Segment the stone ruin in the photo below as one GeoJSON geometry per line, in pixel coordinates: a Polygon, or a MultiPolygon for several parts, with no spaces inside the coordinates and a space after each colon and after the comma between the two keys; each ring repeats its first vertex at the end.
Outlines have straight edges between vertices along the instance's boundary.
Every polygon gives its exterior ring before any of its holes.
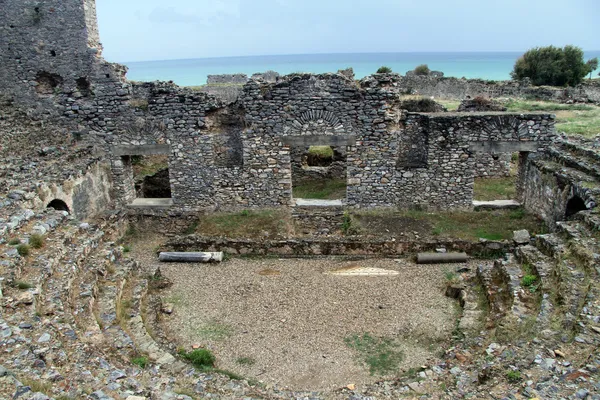
{"type": "MultiPolygon", "coordinates": [[[[291,191],[295,180],[314,173],[302,161],[309,146],[332,146],[335,166],[319,172],[347,179],[343,209],[388,208],[442,210],[473,210],[473,178],[484,174],[497,175],[492,164],[504,154],[519,153],[517,192],[522,206],[541,217],[555,233],[539,236],[532,246],[528,242],[516,250],[519,261],[533,265],[546,288],[554,287],[558,274],[570,271],[559,286],[569,310],[563,322],[577,331],[585,350],[598,345],[590,324],[600,313],[594,300],[598,287],[587,285],[598,256],[594,235],[600,227],[596,210],[600,159],[597,142],[556,135],[553,115],[540,113],[473,112],[469,113],[413,112],[403,109],[401,95],[417,92],[431,96],[447,93],[453,97],[531,94],[531,89],[512,82],[502,86],[450,78],[374,74],[356,82],[349,73],[239,76],[240,88],[230,100],[164,82],[142,83],[126,81],[126,67],[103,61],[94,0],[0,1],[0,147],[4,155],[1,167],[0,238],[4,314],[0,318],[1,364],[54,384],[53,393],[91,399],[125,398],[130,400],[183,398],[174,394],[173,381],[184,375],[197,380],[197,393],[219,393],[224,398],[251,396],[275,398],[304,398],[318,395],[255,387],[217,374],[209,379],[175,358],[169,344],[149,335],[143,313],[150,280],[139,275],[139,264],[122,256],[123,249],[113,243],[126,231],[127,218],[140,214],[174,219],[202,211],[297,207],[291,191]],[[134,157],[162,155],[168,160],[169,197],[139,199],[133,176],[134,157]],[[12,238],[26,244],[35,233],[47,236],[52,248],[30,262],[8,243],[12,238]],[[144,353],[156,366],[147,377],[131,371],[126,355],[144,353]],[[121,325],[116,319],[123,296],[131,300],[128,319],[121,325]],[[580,255],[582,267],[564,260],[566,247],[580,255]],[[14,289],[25,280],[33,286],[27,292],[14,289]]],[[[492,269],[478,271],[492,301],[495,295],[491,274],[500,274],[518,294],[513,263],[501,262],[492,269]]],[[[0,367],[0,379],[13,389],[9,396],[21,399],[47,399],[0,367]]],[[[393,256],[404,254],[409,245],[389,241],[378,245],[342,244],[349,251],[387,251],[393,256]]],[[[572,96],[598,102],[596,87],[572,89],[545,89],[549,98],[572,96]]],[[[305,252],[326,253],[336,246],[322,241],[317,244],[291,243],[305,252]]],[[[456,291],[467,311],[475,302],[465,286],[456,291]]],[[[401,384],[390,391],[392,399],[416,389],[401,384]]],[[[444,373],[446,366],[428,369],[425,378],[444,373]]],[[[352,397],[351,390],[334,394],[336,399],[352,397]]],[[[539,320],[550,324],[543,308],[539,320]]],[[[552,306],[546,297],[542,307],[552,306]]]]}

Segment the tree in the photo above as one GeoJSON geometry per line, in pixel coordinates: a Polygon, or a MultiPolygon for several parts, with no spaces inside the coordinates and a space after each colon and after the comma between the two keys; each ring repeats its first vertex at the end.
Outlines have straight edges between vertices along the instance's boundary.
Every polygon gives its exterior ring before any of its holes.
{"type": "Polygon", "coordinates": [[[583,52],[579,47],[568,45],[561,49],[553,46],[532,48],[525,53],[516,61],[511,75],[513,79],[521,80],[529,77],[534,85],[574,86],[580,83],[590,70],[590,66],[583,61],[583,52]]]}
{"type": "Polygon", "coordinates": [[[593,71],[598,68],[598,58],[594,58],[587,61],[586,64],[588,66],[591,80],[593,71]]]}

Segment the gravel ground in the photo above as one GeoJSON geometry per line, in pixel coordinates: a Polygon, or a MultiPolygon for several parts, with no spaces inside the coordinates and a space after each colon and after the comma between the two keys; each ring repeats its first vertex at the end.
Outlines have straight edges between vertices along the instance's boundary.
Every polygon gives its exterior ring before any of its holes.
{"type": "Polygon", "coordinates": [[[350,262],[337,259],[234,259],[220,264],[201,265],[181,264],[161,264],[161,272],[175,284],[161,293],[165,300],[174,304],[175,312],[164,318],[165,327],[175,341],[189,349],[196,343],[211,349],[217,357],[219,368],[233,371],[245,377],[296,390],[329,390],[352,384],[359,386],[392,376],[370,376],[369,369],[359,364],[357,352],[346,345],[343,339],[351,335],[367,333],[374,337],[396,338],[405,356],[398,370],[420,366],[444,348],[442,342],[449,338],[456,321],[456,302],[444,296],[444,271],[456,266],[438,265],[418,266],[408,261],[383,259],[350,262]],[[397,270],[400,274],[391,276],[338,276],[323,274],[328,271],[356,265],[397,270]]]}

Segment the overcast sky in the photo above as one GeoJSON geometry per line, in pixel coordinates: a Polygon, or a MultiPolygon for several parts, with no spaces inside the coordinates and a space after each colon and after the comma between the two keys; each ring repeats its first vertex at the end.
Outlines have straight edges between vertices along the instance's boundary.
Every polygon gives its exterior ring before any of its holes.
{"type": "Polygon", "coordinates": [[[233,56],[327,53],[461,51],[522,51],[535,46],[574,44],[586,50],[600,50],[600,0],[302,0],[97,0],[99,27],[106,60],[117,62],[233,56]]]}

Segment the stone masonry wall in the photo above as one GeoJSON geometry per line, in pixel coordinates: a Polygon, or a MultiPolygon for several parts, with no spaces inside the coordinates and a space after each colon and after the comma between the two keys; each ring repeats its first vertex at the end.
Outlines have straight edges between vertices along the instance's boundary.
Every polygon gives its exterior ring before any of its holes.
{"type": "Polygon", "coordinates": [[[358,82],[342,74],[292,74],[272,82],[261,78],[248,80],[237,102],[228,104],[210,95],[162,82],[134,84],[125,79],[126,68],[102,60],[95,15],[95,0],[0,2],[0,96],[27,110],[33,119],[54,121],[110,159],[115,197],[120,207],[135,199],[130,156],[145,146],[168,154],[173,208],[183,210],[287,206],[293,204],[290,148],[298,144],[346,146],[347,205],[351,207],[376,207],[425,205],[432,208],[471,208],[473,178],[477,167],[470,145],[484,141],[537,142],[542,149],[553,135],[553,120],[549,115],[415,114],[401,112],[399,97],[406,88],[401,77],[394,74],[375,74],[358,82]]]}

